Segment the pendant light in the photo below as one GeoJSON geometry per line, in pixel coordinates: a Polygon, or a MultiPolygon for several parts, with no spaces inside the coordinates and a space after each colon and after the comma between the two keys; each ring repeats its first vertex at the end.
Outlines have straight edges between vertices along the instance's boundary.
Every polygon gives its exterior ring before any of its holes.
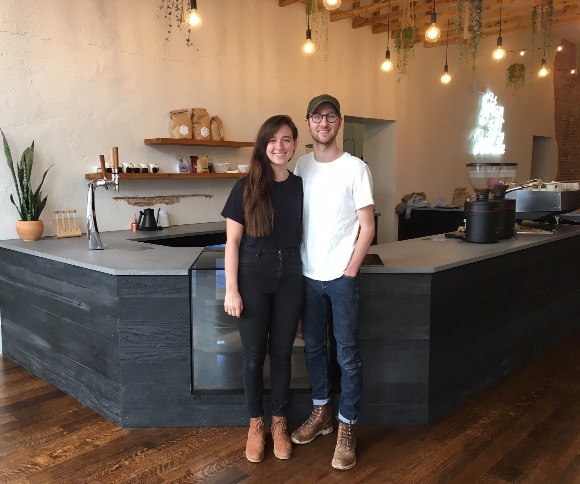
{"type": "Polygon", "coordinates": [[[502,25],[502,0],[500,0],[500,8],[499,31],[499,35],[497,39],[497,48],[493,51],[492,56],[493,59],[498,62],[502,60],[506,57],[506,52],[503,48],[502,43],[501,29],[502,25]]]}
{"type": "Polygon", "coordinates": [[[444,73],[441,77],[440,79],[443,84],[449,84],[452,78],[451,77],[448,72],[448,57],[449,35],[449,20],[448,18],[447,26],[446,39],[446,43],[445,60],[444,73]]]}
{"type": "Polygon", "coordinates": [[[387,48],[386,52],[385,59],[381,65],[380,67],[382,71],[387,72],[389,72],[393,70],[393,64],[390,57],[389,43],[390,39],[390,15],[391,11],[390,4],[390,0],[389,0],[388,9],[388,33],[387,48]]]}
{"type": "Polygon", "coordinates": [[[312,42],[311,37],[312,39],[311,30],[309,24],[309,22],[310,14],[307,14],[307,21],[306,40],[302,47],[302,51],[304,55],[310,56],[314,54],[316,50],[316,45],[312,42]]]}
{"type": "Polygon", "coordinates": [[[197,11],[197,0],[189,0],[189,4],[190,8],[187,18],[187,22],[190,27],[195,28],[199,28],[202,24],[202,18],[197,11]]]}
{"type": "Polygon", "coordinates": [[[433,6],[431,14],[431,24],[425,33],[425,38],[427,42],[433,43],[438,41],[440,37],[441,33],[440,29],[436,24],[437,15],[435,9],[435,0],[433,0],[433,6]]]}
{"type": "Polygon", "coordinates": [[[547,77],[550,73],[550,69],[546,66],[545,49],[544,47],[544,50],[541,67],[538,72],[538,77],[543,78],[547,77]]]}
{"type": "Polygon", "coordinates": [[[341,4],[341,0],[323,0],[323,4],[326,9],[330,11],[335,10],[339,8],[341,4]]]}

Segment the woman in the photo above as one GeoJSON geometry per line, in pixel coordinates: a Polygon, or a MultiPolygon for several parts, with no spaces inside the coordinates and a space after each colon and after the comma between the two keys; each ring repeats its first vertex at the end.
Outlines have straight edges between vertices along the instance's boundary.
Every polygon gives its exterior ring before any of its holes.
{"type": "Polygon", "coordinates": [[[248,174],[235,184],[222,212],[226,220],[227,239],[225,253],[226,291],[224,309],[230,315],[238,318],[243,351],[243,375],[245,394],[250,420],[245,456],[251,462],[263,461],[265,439],[263,397],[263,369],[266,352],[270,357],[270,370],[272,409],[272,433],[275,457],[288,460],[293,452],[287,429],[286,416],[291,373],[291,354],[303,300],[303,280],[299,247],[302,236],[302,180],[289,171],[287,165],[296,150],[298,131],[290,116],[278,115],[265,120],[258,133],[248,174]]]}

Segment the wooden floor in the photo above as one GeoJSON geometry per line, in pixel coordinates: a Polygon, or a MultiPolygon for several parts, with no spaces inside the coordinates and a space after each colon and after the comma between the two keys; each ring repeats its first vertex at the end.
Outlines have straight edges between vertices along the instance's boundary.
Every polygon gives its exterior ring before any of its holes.
{"type": "Polygon", "coordinates": [[[296,447],[290,461],[280,461],[273,456],[270,441],[265,461],[252,465],[244,458],[245,428],[121,429],[4,357],[0,357],[0,483],[149,483],[182,482],[232,483],[243,482],[278,483],[287,482],[440,483],[580,483],[580,332],[458,409],[443,421],[429,427],[399,428],[357,428],[358,446],[358,463],[352,470],[344,472],[333,470],[330,464],[336,433],[318,438],[309,445],[296,447]]]}

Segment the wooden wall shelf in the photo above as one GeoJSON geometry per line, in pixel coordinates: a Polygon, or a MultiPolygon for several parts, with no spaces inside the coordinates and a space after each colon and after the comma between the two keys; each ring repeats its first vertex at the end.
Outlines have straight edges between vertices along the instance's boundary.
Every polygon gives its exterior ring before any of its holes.
{"type": "Polygon", "coordinates": [[[185,139],[163,138],[154,138],[150,139],[145,139],[144,142],[147,145],[170,145],[193,146],[222,147],[241,148],[254,146],[253,142],[222,141],[205,140],[185,139]]]}
{"type": "MultiPolygon", "coordinates": [[[[138,179],[142,180],[153,179],[199,179],[222,178],[238,178],[247,174],[245,173],[158,173],[154,174],[148,173],[132,173],[128,174],[122,173],[118,175],[120,179],[138,179]]],[[[99,173],[89,173],[85,175],[85,179],[90,180],[101,179],[102,175],[99,173]]],[[[111,179],[111,175],[107,174],[107,179],[111,179]]]]}

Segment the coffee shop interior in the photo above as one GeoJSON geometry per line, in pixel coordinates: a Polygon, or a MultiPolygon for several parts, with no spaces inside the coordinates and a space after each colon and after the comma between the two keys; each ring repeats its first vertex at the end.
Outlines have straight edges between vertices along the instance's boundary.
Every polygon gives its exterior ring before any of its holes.
{"type": "MultiPolygon", "coordinates": [[[[579,360],[580,321],[580,135],[580,3],[561,0],[323,0],[52,0],[48,2],[0,0],[1,104],[0,127],[6,139],[0,168],[0,442],[0,482],[169,482],[194,480],[212,482],[580,482],[579,360]],[[368,374],[358,436],[358,465],[340,476],[325,460],[333,439],[298,448],[290,461],[271,460],[269,467],[253,465],[244,460],[245,420],[237,353],[221,351],[237,333],[223,314],[223,207],[233,185],[245,173],[259,126],[273,114],[290,114],[299,129],[298,147],[288,169],[313,146],[305,121],[307,101],[324,92],[340,100],[343,122],[338,145],[367,163],[373,177],[376,237],[369,251],[382,262],[362,269],[361,349],[368,374]],[[26,241],[16,227],[20,216],[10,199],[17,196],[6,147],[16,163],[34,141],[33,186],[42,183],[44,229],[39,240],[26,241]],[[490,236],[487,217],[474,232],[480,206],[507,204],[510,219],[503,237],[496,218],[490,236]],[[175,116],[190,119],[196,112],[209,123],[198,133],[184,134],[175,116]],[[191,13],[200,15],[200,25],[189,25],[191,13]]],[[[293,416],[300,421],[310,402],[301,342],[297,339],[293,363],[293,416]]]]}

